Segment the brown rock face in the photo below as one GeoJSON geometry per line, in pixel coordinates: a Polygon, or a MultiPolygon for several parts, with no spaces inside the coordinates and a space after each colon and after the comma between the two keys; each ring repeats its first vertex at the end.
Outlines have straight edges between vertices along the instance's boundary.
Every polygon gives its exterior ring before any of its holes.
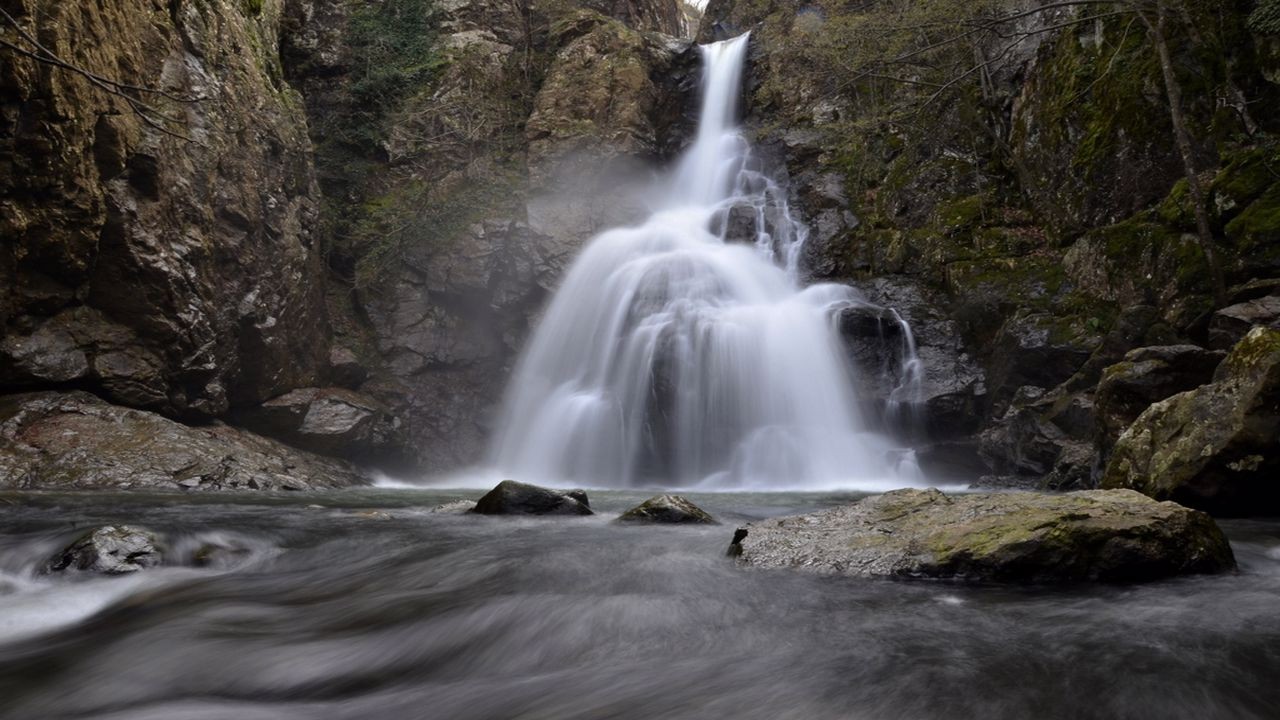
{"type": "MultiPolygon", "coordinates": [[[[325,366],[327,323],[320,294],[321,260],[313,235],[318,199],[300,98],[282,79],[276,46],[281,2],[118,0],[90,3],[14,0],[5,7],[30,36],[61,59],[102,76],[154,91],[130,91],[147,109],[137,113],[124,98],[107,93],[80,74],[5,52],[0,74],[0,233],[6,240],[0,259],[0,384],[17,389],[69,385],[91,388],[117,402],[189,418],[220,417],[232,406],[252,404],[317,380],[325,366]]],[[[11,28],[4,37],[33,51],[11,28]]]]}
{"type": "Polygon", "coordinates": [[[334,269],[350,278],[356,291],[335,291],[344,307],[331,313],[336,326],[348,315],[359,317],[359,332],[339,339],[357,352],[369,375],[357,388],[401,418],[421,468],[440,471],[479,460],[511,366],[535,317],[583,242],[599,230],[636,219],[640,211],[629,193],[637,176],[649,177],[653,161],[666,157],[696,90],[698,60],[690,45],[650,31],[671,31],[663,16],[679,11],[675,2],[534,4],[526,16],[513,4],[467,0],[435,6],[429,25],[436,37],[421,61],[435,67],[398,96],[383,95],[379,114],[359,105],[360,84],[367,80],[356,58],[369,56],[368,39],[353,36],[352,27],[373,22],[383,34],[395,34],[389,10],[420,11],[425,4],[409,0],[360,5],[328,0],[288,0],[284,46],[287,72],[305,94],[329,216],[340,218],[330,229],[334,269]],[[379,139],[368,147],[349,148],[342,140],[355,131],[379,139]]]}

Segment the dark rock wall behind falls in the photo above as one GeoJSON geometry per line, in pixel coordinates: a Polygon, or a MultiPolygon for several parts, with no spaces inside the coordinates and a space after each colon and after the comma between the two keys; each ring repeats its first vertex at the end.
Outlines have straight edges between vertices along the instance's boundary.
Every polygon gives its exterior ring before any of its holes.
{"type": "MultiPolygon", "coordinates": [[[[580,245],[597,230],[638,217],[633,182],[676,155],[693,125],[700,63],[676,2],[429,0],[104,0],[98,3],[0,0],[19,27],[59,58],[96,74],[162,92],[131,91],[145,115],[76,72],[0,50],[0,391],[80,391],[187,423],[231,422],[306,449],[408,472],[445,470],[479,460],[511,365],[544,301],[580,245]]],[[[747,122],[762,155],[789,187],[813,230],[805,261],[813,277],[850,282],[912,322],[925,363],[924,416],[898,428],[920,445],[928,468],[1064,487],[1095,484],[1119,435],[1149,404],[1208,381],[1207,362],[1260,324],[1274,323],[1280,259],[1278,29],[1249,23],[1249,0],[1192,3],[1170,32],[1213,230],[1232,290],[1224,307],[1213,298],[1150,37],[1116,18],[1050,31],[1080,11],[1060,8],[1019,21],[1028,38],[1011,49],[965,45],[962,60],[998,52],[999,62],[918,112],[921,88],[853,76],[851,48],[883,46],[888,30],[859,46],[866,18],[889,4],[833,6],[712,0],[700,31],[703,39],[754,28],[747,122]]],[[[880,316],[844,318],[852,361],[870,371],[893,367],[903,344],[880,316]]],[[[963,19],[971,3],[909,5],[908,10],[963,19]]],[[[881,411],[890,385],[868,374],[869,408],[881,411]]],[[[40,53],[6,19],[4,40],[40,53]]]]}
{"type": "Polygon", "coordinates": [[[429,2],[425,0],[110,0],[97,4],[3,0],[5,42],[76,68],[60,67],[5,49],[0,70],[0,278],[0,391],[87,390],[115,404],[153,411],[190,424],[226,419],[304,448],[405,471],[456,467],[476,460],[512,360],[546,294],[585,236],[635,210],[619,199],[532,191],[564,178],[595,186],[668,156],[687,118],[697,67],[676,2],[564,3],[429,2]],[[85,73],[130,85],[113,94],[85,73]]]}
{"type": "MultiPolygon", "coordinates": [[[[1276,28],[1256,22],[1256,2],[1229,0],[1181,4],[1166,29],[1199,179],[1206,189],[1212,235],[1231,293],[1214,299],[1151,32],[1135,15],[1117,15],[1072,25],[1098,9],[1060,7],[1038,0],[1013,0],[992,11],[1019,15],[999,36],[957,35],[982,9],[973,4],[860,3],[844,5],[711,0],[699,35],[703,41],[754,30],[748,126],[790,175],[796,202],[815,226],[807,261],[814,276],[849,281],[894,304],[918,330],[932,366],[972,382],[933,383],[926,461],[983,467],[1004,483],[1075,487],[1096,485],[1116,434],[1149,404],[1209,380],[1198,346],[1227,350],[1253,326],[1276,323],[1268,298],[1280,273],[1280,97],[1276,83],[1276,28]],[[1151,377],[1129,377],[1124,403],[1147,403],[1120,411],[1112,394],[1099,424],[1094,388],[1128,351],[1149,346],[1124,372],[1154,372],[1151,377]],[[1216,341],[1211,327],[1233,328],[1216,341]]],[[[854,322],[854,360],[886,352],[854,322]]]]}
{"type": "MultiPolygon", "coordinates": [[[[316,226],[319,201],[300,96],[284,82],[276,49],[281,4],[129,0],[83,3],[6,0],[3,7],[30,36],[60,59],[105,77],[164,92],[135,94],[156,127],[147,124],[124,99],[104,92],[85,76],[6,51],[0,70],[0,234],[5,242],[0,258],[0,381],[6,389],[84,387],[116,402],[193,420],[222,416],[233,406],[252,405],[296,387],[317,383],[326,371],[328,328],[322,297],[322,263],[316,226]]],[[[34,51],[8,23],[3,38],[34,51]]]]}

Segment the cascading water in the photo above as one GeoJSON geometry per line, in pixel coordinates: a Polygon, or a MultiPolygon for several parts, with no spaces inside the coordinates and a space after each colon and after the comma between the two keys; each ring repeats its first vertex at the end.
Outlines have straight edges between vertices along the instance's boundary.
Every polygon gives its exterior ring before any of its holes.
{"type": "Polygon", "coordinates": [[[595,238],[572,266],[516,368],[493,449],[493,463],[505,475],[532,482],[610,486],[653,484],[684,487],[813,489],[843,487],[873,490],[915,484],[919,477],[910,453],[898,450],[861,417],[833,315],[839,309],[861,302],[849,287],[825,284],[801,288],[795,267],[807,230],[789,214],[784,192],[765,173],[734,121],[748,39],[746,35],[704,47],[704,95],[697,137],[677,167],[664,204],[640,226],[610,230],[595,238]]]}

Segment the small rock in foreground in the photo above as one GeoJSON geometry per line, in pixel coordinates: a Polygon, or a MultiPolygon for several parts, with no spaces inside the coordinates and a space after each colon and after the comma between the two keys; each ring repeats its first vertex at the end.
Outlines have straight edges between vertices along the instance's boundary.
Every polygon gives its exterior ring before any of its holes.
{"type": "Polygon", "coordinates": [[[729,550],[742,564],[760,567],[788,567],[829,574],[907,578],[947,578],[998,582],[1143,581],[1184,574],[1221,572],[1235,568],[1234,556],[1223,533],[1208,515],[1170,502],[1158,502],[1131,490],[1087,491],[1060,495],[1012,493],[947,496],[936,490],[900,490],[817,513],[765,520],[739,529],[729,550]]]}
{"type": "Polygon", "coordinates": [[[504,480],[477,502],[473,512],[488,515],[521,514],[538,515],[589,515],[593,514],[588,504],[586,493],[580,489],[565,493],[555,490],[508,480],[504,480]]]}
{"type": "Polygon", "coordinates": [[[691,523],[696,524],[718,524],[714,518],[682,496],[665,494],[653,497],[624,513],[618,518],[618,522],[639,522],[673,524],[691,523]]]}
{"type": "Polygon", "coordinates": [[[68,570],[87,571],[110,575],[126,574],[161,565],[163,553],[157,534],[145,529],[125,525],[101,526],[82,536],[50,560],[45,568],[47,573],[63,572],[68,570]]]}

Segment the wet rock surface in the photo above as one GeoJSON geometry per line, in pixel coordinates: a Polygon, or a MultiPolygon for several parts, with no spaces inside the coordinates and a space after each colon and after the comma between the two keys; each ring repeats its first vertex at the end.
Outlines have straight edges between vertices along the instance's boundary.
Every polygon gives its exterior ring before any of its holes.
{"type": "Polygon", "coordinates": [[[682,496],[665,494],[648,499],[639,505],[624,512],[616,521],[625,523],[689,524],[719,524],[712,516],[682,496]]]}
{"type": "Polygon", "coordinates": [[[473,512],[486,515],[593,515],[585,491],[577,490],[565,492],[517,482],[509,480],[505,480],[476,502],[473,512]]]}
{"type": "Polygon", "coordinates": [[[0,232],[10,250],[0,254],[0,384],[10,389],[42,389],[70,384],[89,387],[116,402],[197,421],[222,416],[234,405],[258,402],[296,387],[316,384],[324,369],[328,325],[321,293],[322,265],[316,234],[319,200],[300,96],[279,77],[277,43],[280,0],[251,3],[149,2],[45,3],[21,0],[6,6],[17,23],[65,61],[119,81],[155,90],[133,105],[74,72],[8,52],[0,69],[0,153],[7,161],[0,179],[0,232]]]}
{"type": "Polygon", "coordinates": [[[1212,383],[1173,396],[1149,407],[1118,439],[1102,480],[1103,487],[1134,489],[1159,499],[1169,499],[1216,513],[1232,515],[1280,514],[1280,452],[1280,330],[1257,326],[1237,345],[1215,371],[1212,383]]]}
{"type": "Polygon", "coordinates": [[[163,547],[159,538],[155,533],[147,529],[126,525],[111,525],[97,528],[85,534],[48,561],[45,573],[60,573],[70,571],[81,571],[109,575],[122,575],[158,566],[163,562],[163,547]]]}
{"type": "Polygon", "coordinates": [[[49,392],[0,397],[0,487],[27,489],[54,489],[303,490],[367,485],[367,479],[353,467],[341,461],[320,457],[218,422],[198,427],[184,425],[150,412],[115,406],[85,392],[55,393],[49,392]]]}
{"type": "Polygon", "coordinates": [[[1228,350],[1241,340],[1254,327],[1260,325],[1280,329],[1280,294],[1272,294],[1226,307],[1214,313],[1211,319],[1209,329],[1209,342],[1214,349],[1228,350]]]}
{"type": "Polygon", "coordinates": [[[391,466],[404,463],[411,453],[406,447],[408,443],[399,420],[380,402],[361,393],[341,388],[305,388],[290,392],[237,415],[236,420],[249,429],[309,451],[331,456],[391,466]]]}
{"type": "Polygon", "coordinates": [[[1095,392],[1095,405],[1098,424],[1098,444],[1105,457],[1119,436],[1144,411],[1151,405],[1178,393],[1193,389],[1211,381],[1216,368],[1226,356],[1225,352],[1208,350],[1194,345],[1177,345],[1140,348],[1129,352],[1121,363],[1106,368],[1095,392]]]}
{"type": "Polygon", "coordinates": [[[764,568],[789,568],[821,573],[871,577],[956,579],[1001,582],[1142,581],[1183,574],[1223,572],[1236,566],[1225,537],[1209,515],[1168,502],[1158,502],[1132,491],[1085,491],[1061,495],[1014,493],[945,496],[936,490],[900,490],[817,513],[771,519],[747,525],[736,532],[730,551],[741,565],[764,568]]]}

